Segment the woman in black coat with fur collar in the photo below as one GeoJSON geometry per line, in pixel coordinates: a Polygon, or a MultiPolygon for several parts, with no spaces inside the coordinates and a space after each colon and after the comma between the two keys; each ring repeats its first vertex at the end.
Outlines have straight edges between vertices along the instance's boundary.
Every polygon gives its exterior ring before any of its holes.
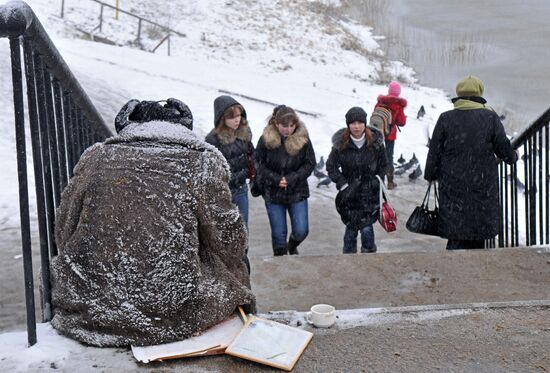
{"type": "Polygon", "coordinates": [[[333,135],[333,147],[327,161],[326,167],[330,178],[336,185],[339,192],[336,198],[336,207],[346,228],[344,236],[344,254],[357,252],[357,234],[361,231],[361,252],[376,252],[377,248],[375,242],[373,223],[377,220],[379,213],[379,182],[376,176],[383,178],[386,171],[387,163],[384,142],[384,136],[377,130],[366,127],[367,114],[361,107],[353,107],[345,114],[347,127],[338,131],[333,135]]]}
{"type": "Polygon", "coordinates": [[[439,209],[440,213],[439,230],[440,236],[448,239],[447,250],[483,248],[485,240],[494,238],[498,232],[499,213],[498,164],[500,159],[509,164],[517,162],[517,154],[513,149],[497,114],[490,108],[485,105],[486,101],[483,97],[483,82],[476,77],[470,76],[458,82],[456,89],[457,97],[453,99],[454,109],[441,114],[434,129],[425,168],[425,180],[439,182],[439,209]]]}
{"type": "Polygon", "coordinates": [[[246,179],[250,177],[254,177],[254,170],[249,167],[249,157],[252,161],[254,147],[251,142],[252,134],[248,124],[246,112],[241,104],[231,97],[223,95],[216,98],[214,102],[214,121],[215,127],[206,137],[205,141],[213,145],[220,151],[227,161],[229,165],[231,173],[229,182],[229,186],[232,196],[232,201],[238,208],[241,215],[247,226],[249,209],[248,190],[246,179]]]}
{"type": "Polygon", "coordinates": [[[305,126],[293,109],[284,105],[280,105],[275,108],[256,147],[255,157],[257,164],[257,180],[261,186],[271,226],[273,251],[275,256],[289,254],[294,255],[298,254],[297,246],[306,238],[309,231],[308,216],[308,206],[309,188],[307,180],[314,168],[316,163],[314,151],[305,126]],[[287,244],[287,227],[286,218],[287,210],[290,217],[292,230],[287,244]]]}

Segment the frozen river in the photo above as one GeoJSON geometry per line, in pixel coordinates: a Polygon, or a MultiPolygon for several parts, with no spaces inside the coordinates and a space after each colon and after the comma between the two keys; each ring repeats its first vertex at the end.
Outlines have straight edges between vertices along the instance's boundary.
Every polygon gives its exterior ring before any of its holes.
{"type": "Polygon", "coordinates": [[[453,95],[456,81],[469,74],[479,76],[485,83],[485,97],[498,112],[509,111],[507,126],[523,127],[538,117],[550,106],[549,92],[550,80],[550,0],[489,0],[485,1],[461,0],[389,0],[385,6],[386,16],[375,24],[375,33],[390,36],[386,47],[390,58],[402,60],[415,69],[421,84],[441,88],[453,95]]]}

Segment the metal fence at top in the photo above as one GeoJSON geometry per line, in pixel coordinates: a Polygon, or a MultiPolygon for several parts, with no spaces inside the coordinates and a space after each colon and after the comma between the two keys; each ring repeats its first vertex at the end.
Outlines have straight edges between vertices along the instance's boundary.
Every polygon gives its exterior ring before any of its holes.
{"type": "MultiPolygon", "coordinates": [[[[99,24],[89,33],[92,37],[95,31],[102,32],[104,17],[104,7],[117,11],[117,18],[119,12],[137,20],[136,42],[141,42],[143,24],[147,24],[158,28],[167,34],[149,51],[155,53],[158,48],[164,43],[167,42],[167,53],[170,57],[170,38],[172,34],[181,37],[186,37],[186,34],[173,29],[169,27],[148,19],[129,11],[121,9],[117,6],[112,5],[99,0],[90,0],[100,5],[98,18],[99,24]]],[[[61,18],[63,18],[65,13],[64,9],[65,7],[65,1],[63,0],[61,7],[61,18]]]]}
{"type": "Polygon", "coordinates": [[[26,158],[25,123],[28,118],[31,142],[37,204],[38,228],[40,239],[41,273],[41,305],[43,321],[49,321],[52,316],[49,262],[51,257],[58,254],[54,239],[55,209],[59,206],[61,193],[67,184],[73,169],[85,149],[94,143],[111,136],[111,132],[48,36],[32,9],[24,1],[12,1],[0,6],[0,37],[9,38],[13,88],[14,117],[16,140],[22,247],[23,255],[28,341],[29,345],[36,343],[36,329],[29,207],[26,158]]]}
{"type": "Polygon", "coordinates": [[[501,247],[533,246],[550,244],[550,221],[549,217],[550,207],[549,193],[550,181],[549,158],[549,135],[550,109],[549,109],[524,131],[512,141],[513,148],[517,150],[521,156],[516,165],[508,165],[501,161],[499,168],[499,194],[501,210],[500,215],[500,226],[496,244],[501,247]]]}

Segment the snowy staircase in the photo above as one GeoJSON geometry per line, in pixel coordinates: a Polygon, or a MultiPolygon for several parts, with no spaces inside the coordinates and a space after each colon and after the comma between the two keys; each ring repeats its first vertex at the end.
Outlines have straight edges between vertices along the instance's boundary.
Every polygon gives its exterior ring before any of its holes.
{"type": "Polygon", "coordinates": [[[550,300],[550,250],[546,248],[521,248],[514,248],[486,250],[389,253],[343,255],[256,257],[251,257],[251,277],[252,289],[257,298],[258,311],[287,310],[307,311],[314,303],[330,303],[338,309],[352,309],[378,307],[521,301],[536,300],[550,300]]]}

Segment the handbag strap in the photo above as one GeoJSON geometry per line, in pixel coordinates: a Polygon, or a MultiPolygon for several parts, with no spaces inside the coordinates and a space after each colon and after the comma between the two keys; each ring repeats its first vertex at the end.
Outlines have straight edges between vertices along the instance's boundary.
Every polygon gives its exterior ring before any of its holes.
{"type": "Polygon", "coordinates": [[[382,208],[383,202],[384,200],[391,204],[389,197],[388,192],[382,180],[377,174],[376,177],[379,181],[380,186],[379,189],[379,197],[380,203],[379,201],[380,207],[381,210],[382,208]]]}
{"type": "Polygon", "coordinates": [[[423,200],[421,206],[423,207],[427,207],[429,203],[429,197],[432,184],[432,182],[429,183],[429,184],[423,200]]]}
{"type": "Polygon", "coordinates": [[[433,183],[434,193],[434,202],[435,208],[438,208],[439,202],[439,198],[437,190],[437,185],[435,181],[431,181],[433,182],[430,182],[421,206],[427,209],[429,208],[429,205],[430,193],[432,185],[433,183]]]}
{"type": "Polygon", "coordinates": [[[436,181],[434,181],[434,186],[435,204],[434,202],[436,210],[437,209],[439,205],[439,196],[438,194],[436,181]]]}

